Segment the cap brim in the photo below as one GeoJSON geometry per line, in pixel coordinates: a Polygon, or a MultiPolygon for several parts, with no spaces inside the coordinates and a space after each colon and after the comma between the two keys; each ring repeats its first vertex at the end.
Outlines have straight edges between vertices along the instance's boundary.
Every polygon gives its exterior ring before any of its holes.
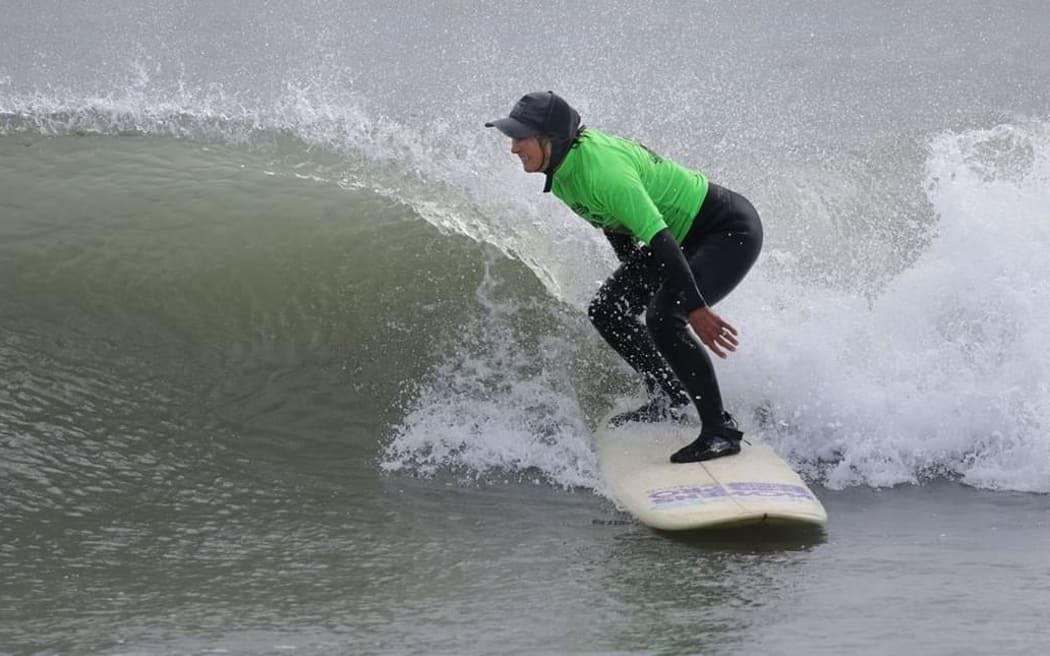
{"type": "Polygon", "coordinates": [[[485,127],[494,127],[507,136],[513,138],[523,138],[537,135],[541,132],[540,129],[511,117],[507,117],[485,123],[485,127]]]}

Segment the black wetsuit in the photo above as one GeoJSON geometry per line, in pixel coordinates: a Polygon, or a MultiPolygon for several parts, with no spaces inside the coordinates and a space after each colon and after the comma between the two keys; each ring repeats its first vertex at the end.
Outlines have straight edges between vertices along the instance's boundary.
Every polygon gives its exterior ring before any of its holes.
{"type": "MultiPolygon", "coordinates": [[[[665,252],[661,259],[648,247],[642,246],[631,236],[605,232],[623,264],[601,287],[589,307],[590,319],[604,339],[636,370],[642,374],[651,391],[659,386],[675,405],[687,404],[691,396],[704,423],[718,424],[723,420],[724,407],[711,360],[704,347],[688,329],[687,308],[696,308],[695,291],[687,290],[681,275],[672,275],[661,262],[670,260],[665,252]],[[637,320],[644,311],[645,326],[637,320]]],[[[763,238],[762,224],[756,211],[746,198],[718,185],[710,184],[706,197],[681,248],[702,297],[700,304],[714,305],[731,292],[747,274],[759,254],[763,238]]]]}

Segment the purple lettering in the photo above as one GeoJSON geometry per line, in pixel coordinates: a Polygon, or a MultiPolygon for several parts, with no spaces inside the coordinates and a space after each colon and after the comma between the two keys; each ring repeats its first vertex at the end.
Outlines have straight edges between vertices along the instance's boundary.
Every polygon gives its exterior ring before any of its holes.
{"type": "Polygon", "coordinates": [[[786,497],[809,500],[813,499],[812,494],[804,487],[798,485],[775,483],[753,482],[733,482],[728,485],[730,491],[733,495],[740,496],[775,497],[786,497]]]}
{"type": "Polygon", "coordinates": [[[727,498],[727,491],[720,485],[714,484],[695,486],[681,486],[648,490],[647,495],[653,507],[702,504],[708,501],[727,498]]]}

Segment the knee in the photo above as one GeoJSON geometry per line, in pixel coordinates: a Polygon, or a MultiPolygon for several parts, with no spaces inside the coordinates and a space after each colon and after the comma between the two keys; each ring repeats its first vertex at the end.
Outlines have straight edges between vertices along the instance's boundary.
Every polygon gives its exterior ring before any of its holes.
{"type": "Polygon", "coordinates": [[[652,303],[647,308],[644,316],[646,327],[652,335],[655,338],[661,327],[664,320],[661,312],[656,303],[652,303]]]}

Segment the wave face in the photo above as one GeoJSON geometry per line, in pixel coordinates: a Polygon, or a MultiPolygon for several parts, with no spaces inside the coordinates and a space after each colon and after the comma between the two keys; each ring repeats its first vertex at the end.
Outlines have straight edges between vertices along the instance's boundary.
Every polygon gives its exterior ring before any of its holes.
{"type": "Polygon", "coordinates": [[[539,190],[543,182],[518,171],[502,137],[480,127],[529,89],[556,88],[578,106],[586,124],[636,138],[752,198],[767,224],[766,250],[750,277],[720,310],[743,331],[744,349],[719,368],[729,406],[813,479],[832,487],[914,483],[941,476],[995,489],[1050,492],[1050,353],[1046,341],[1050,232],[1050,74],[1030,52],[1047,52],[1034,16],[985,10],[980,20],[930,34],[923,21],[870,9],[707,8],[705,33],[722,35],[716,47],[668,18],[678,12],[623,2],[591,21],[566,21],[577,5],[558,2],[540,17],[523,7],[475,8],[448,2],[408,11],[397,2],[346,10],[286,3],[249,15],[222,2],[188,13],[166,4],[128,9],[111,2],[53,12],[43,28],[37,4],[8,7],[0,24],[0,338],[0,467],[16,491],[3,502],[23,509],[76,503],[76,489],[128,493],[173,473],[196,478],[224,463],[239,472],[244,460],[316,468],[333,444],[348,443],[379,469],[428,475],[449,471],[472,478],[522,477],[599,490],[589,428],[612,405],[637,392],[636,382],[587,326],[584,307],[615,261],[600,236],[539,190]]]}

